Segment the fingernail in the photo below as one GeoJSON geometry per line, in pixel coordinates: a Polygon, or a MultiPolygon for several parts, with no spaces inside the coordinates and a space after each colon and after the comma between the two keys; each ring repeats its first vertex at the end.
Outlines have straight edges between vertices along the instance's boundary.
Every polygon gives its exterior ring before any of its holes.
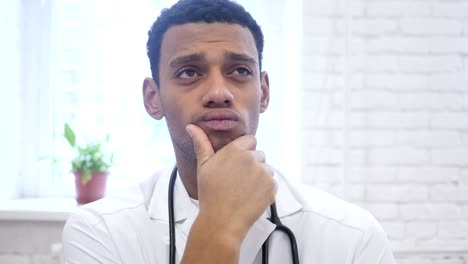
{"type": "Polygon", "coordinates": [[[190,137],[192,137],[192,135],[188,125],[187,124],[186,128],[185,128],[190,137]]]}

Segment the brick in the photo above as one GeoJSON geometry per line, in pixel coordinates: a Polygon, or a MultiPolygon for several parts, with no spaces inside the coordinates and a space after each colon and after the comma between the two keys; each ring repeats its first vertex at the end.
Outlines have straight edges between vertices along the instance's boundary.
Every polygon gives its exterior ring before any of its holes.
{"type": "Polygon", "coordinates": [[[417,128],[419,129],[428,128],[430,115],[429,113],[421,112],[372,112],[367,114],[368,127],[373,128],[396,128],[394,129],[403,128],[417,128]]]}
{"type": "Polygon", "coordinates": [[[322,147],[318,148],[309,149],[306,155],[304,155],[308,158],[306,160],[307,164],[319,164],[323,165],[328,164],[332,165],[341,164],[343,160],[343,152],[339,149],[333,148],[322,147]]]}
{"type": "Polygon", "coordinates": [[[366,203],[362,205],[364,206],[363,207],[372,213],[377,219],[382,220],[393,220],[398,218],[399,214],[398,206],[396,204],[392,203],[366,203]]]}
{"type": "MultiPolygon", "coordinates": [[[[304,16],[309,17],[342,17],[344,14],[344,8],[341,4],[341,2],[325,0],[320,0],[318,1],[304,1],[303,4],[304,16]]],[[[358,1],[353,1],[351,7],[351,14],[354,16],[363,16],[364,14],[365,8],[364,4],[358,1]]]]}
{"type": "Polygon", "coordinates": [[[447,257],[448,256],[441,256],[433,257],[432,260],[432,264],[465,264],[467,259],[467,257],[458,256],[456,255],[455,255],[447,257]]]}
{"type": "Polygon", "coordinates": [[[466,245],[468,245],[468,239],[448,239],[434,238],[436,239],[424,240],[419,240],[417,244],[417,249],[418,249],[422,251],[435,251],[442,252],[446,251],[454,252],[458,250],[462,252],[466,251],[466,245]]]}
{"type": "MultiPolygon", "coordinates": [[[[350,28],[354,36],[355,35],[373,36],[377,35],[393,34],[398,31],[398,25],[397,21],[389,19],[371,19],[365,18],[363,19],[353,19],[352,24],[351,22],[350,28]]],[[[344,20],[340,20],[342,21],[337,22],[337,32],[342,34],[346,34],[346,25],[344,20]]]]}
{"type": "Polygon", "coordinates": [[[393,147],[395,148],[375,149],[369,150],[369,163],[372,164],[398,165],[409,165],[424,164],[429,161],[429,155],[428,151],[420,149],[416,149],[408,147],[393,147]]]}
{"type": "Polygon", "coordinates": [[[427,55],[446,55],[464,53],[468,52],[468,37],[423,37],[409,36],[405,37],[393,36],[382,36],[384,37],[370,38],[365,43],[366,49],[369,53],[386,52],[396,52],[404,54],[427,55]]]}
{"type": "Polygon", "coordinates": [[[467,103],[464,100],[465,98],[459,94],[451,93],[405,93],[403,94],[398,94],[395,98],[395,103],[392,105],[394,109],[415,111],[422,110],[440,110],[438,111],[447,110],[464,110],[467,103]]]}
{"type": "Polygon", "coordinates": [[[465,20],[464,23],[464,33],[463,34],[464,36],[468,36],[468,20],[465,20]]]}
{"type": "Polygon", "coordinates": [[[349,155],[347,162],[348,162],[354,165],[362,165],[366,163],[366,159],[367,155],[366,156],[366,151],[358,149],[351,149],[350,148],[348,156],[349,155]]]}
{"type": "Polygon", "coordinates": [[[400,65],[399,58],[395,55],[364,55],[362,56],[352,56],[350,60],[352,70],[357,72],[372,73],[395,73],[399,71],[400,65]]]}
{"type": "Polygon", "coordinates": [[[307,113],[308,113],[320,110],[320,109],[329,108],[332,103],[333,93],[326,91],[319,92],[315,91],[304,91],[303,94],[303,110],[307,113]]]}
{"type": "MultiPolygon", "coordinates": [[[[321,92],[339,89],[342,89],[344,86],[344,80],[342,74],[328,74],[308,72],[303,78],[304,88],[305,91],[321,91],[321,92]]],[[[363,81],[363,76],[359,74],[354,74],[349,78],[347,86],[348,84],[351,89],[361,89],[363,81]]]]}
{"type": "Polygon", "coordinates": [[[457,205],[452,203],[436,203],[431,205],[430,215],[427,217],[430,219],[438,220],[443,219],[443,220],[450,219],[455,220],[459,219],[463,219],[461,216],[461,210],[460,206],[457,205]]]}
{"type": "Polygon", "coordinates": [[[61,235],[64,223],[62,222],[16,221],[2,221],[0,225],[0,233],[2,237],[0,240],[0,252],[13,252],[16,254],[26,255],[33,254],[46,254],[50,253],[50,245],[61,241],[61,235]]]}
{"type": "Polygon", "coordinates": [[[418,221],[416,222],[410,222],[406,224],[405,228],[405,232],[406,236],[407,236],[418,239],[429,239],[435,237],[435,236],[437,232],[437,223],[433,222],[422,221],[418,221]]]}
{"type": "Polygon", "coordinates": [[[438,234],[441,238],[454,238],[459,239],[464,238],[468,238],[468,222],[464,221],[445,221],[439,223],[438,234]]]}
{"type": "Polygon", "coordinates": [[[460,72],[455,73],[437,74],[430,75],[429,78],[428,89],[436,91],[444,91],[442,92],[449,91],[468,91],[468,74],[460,72]]]}
{"type": "Polygon", "coordinates": [[[465,3],[461,2],[436,2],[432,4],[432,15],[435,17],[440,17],[459,18],[468,17],[468,2],[467,4],[465,0],[465,3]]]}
{"type": "Polygon", "coordinates": [[[420,220],[427,219],[429,216],[431,212],[430,211],[430,205],[422,203],[412,204],[414,203],[410,204],[404,204],[400,205],[399,210],[400,215],[401,219],[406,220],[420,220]]]}
{"type": "Polygon", "coordinates": [[[427,130],[420,130],[416,131],[401,131],[397,133],[396,138],[396,144],[417,147],[431,147],[442,148],[457,147],[461,145],[461,138],[459,133],[451,130],[439,130],[435,131],[427,130]]]}
{"type": "Polygon", "coordinates": [[[443,204],[435,203],[419,203],[415,204],[414,203],[410,204],[404,204],[400,205],[400,215],[401,219],[408,220],[436,220],[434,221],[451,219],[455,220],[460,218],[461,212],[459,206],[453,204],[447,203],[441,203],[443,204]]]}
{"type": "Polygon", "coordinates": [[[458,186],[446,184],[443,185],[441,184],[439,185],[435,185],[430,187],[430,200],[432,201],[455,202],[467,202],[468,200],[468,186],[464,185],[458,186]]]}
{"type": "Polygon", "coordinates": [[[365,167],[354,167],[349,169],[347,176],[347,178],[353,181],[363,181],[371,183],[389,183],[394,181],[396,174],[396,168],[391,166],[367,166],[365,167]]]}
{"type": "Polygon", "coordinates": [[[303,178],[305,184],[315,185],[320,183],[333,184],[337,184],[342,182],[343,169],[339,166],[319,166],[315,165],[313,166],[309,166],[305,169],[304,174],[304,180],[303,178]]]}
{"type": "Polygon", "coordinates": [[[403,239],[405,236],[405,226],[403,222],[399,221],[380,221],[380,225],[381,224],[389,239],[398,239],[396,240],[403,239]]]}
{"type": "Polygon", "coordinates": [[[0,263],[5,264],[30,264],[30,257],[26,255],[19,255],[8,254],[4,255],[0,255],[0,263]]]}
{"type": "Polygon", "coordinates": [[[32,258],[32,264],[58,264],[62,263],[58,257],[56,257],[45,255],[34,255],[32,258]]]}
{"type": "MultiPolygon", "coordinates": [[[[308,150],[306,155],[307,159],[306,160],[307,164],[322,165],[337,165],[343,163],[343,159],[344,153],[342,149],[336,148],[319,147],[317,148],[313,148],[308,150]]],[[[365,161],[365,155],[364,151],[360,150],[351,150],[349,154],[349,162],[353,164],[363,164],[365,161]]]]}
{"type": "Polygon", "coordinates": [[[438,113],[434,114],[431,118],[430,124],[431,128],[444,129],[468,129],[468,113],[462,112],[445,112],[441,113],[438,113]]]}
{"type": "Polygon", "coordinates": [[[369,17],[426,17],[430,15],[431,10],[429,4],[424,2],[420,3],[416,2],[401,1],[397,2],[383,1],[375,1],[367,3],[367,7],[366,12],[369,17]]]}
{"type": "Polygon", "coordinates": [[[449,150],[432,150],[431,153],[431,159],[433,164],[443,165],[464,166],[468,166],[468,149],[451,149],[449,150]]]}
{"type": "Polygon", "coordinates": [[[343,139],[344,139],[342,131],[337,129],[315,129],[304,132],[304,145],[306,146],[306,150],[309,146],[312,147],[322,146],[335,147],[339,147],[343,145],[343,139]]]}
{"type": "Polygon", "coordinates": [[[443,54],[464,53],[468,53],[468,37],[435,37],[428,40],[427,41],[428,48],[430,53],[437,54],[443,54]]]}
{"type": "MultiPolygon", "coordinates": [[[[304,45],[303,52],[304,56],[313,55],[344,55],[346,46],[346,38],[339,36],[325,36],[305,35],[303,38],[304,45]]],[[[365,40],[360,37],[354,37],[350,40],[349,45],[350,52],[353,54],[360,54],[365,53],[365,40]]]]}
{"type": "Polygon", "coordinates": [[[381,184],[375,184],[368,187],[366,191],[366,197],[368,201],[373,202],[420,202],[427,201],[429,196],[428,189],[426,186],[414,185],[413,184],[409,185],[382,184],[381,184]]]}
{"type": "Polygon", "coordinates": [[[328,35],[336,33],[336,21],[335,19],[325,18],[319,18],[310,16],[306,16],[302,19],[304,19],[304,25],[303,27],[304,35],[308,35],[312,34],[319,35],[328,35]]]}
{"type": "Polygon", "coordinates": [[[380,52],[395,52],[407,54],[428,54],[430,51],[430,47],[428,44],[428,39],[424,37],[409,37],[387,36],[381,36],[383,37],[369,38],[366,43],[367,51],[371,53],[380,52]]]}
{"type": "Polygon", "coordinates": [[[443,183],[457,181],[459,177],[459,169],[450,167],[428,167],[399,167],[396,172],[396,181],[400,182],[409,183],[416,183],[420,184],[425,183],[443,183]]]}
{"type": "Polygon", "coordinates": [[[420,35],[461,35],[463,32],[463,25],[460,21],[443,19],[425,18],[404,18],[400,20],[400,29],[403,34],[420,35]]]}
{"type": "Polygon", "coordinates": [[[364,186],[361,184],[349,184],[344,186],[341,183],[339,184],[330,185],[327,189],[327,191],[336,196],[342,199],[347,200],[354,203],[358,203],[363,201],[364,199],[364,186]]]}
{"type": "MultiPolygon", "coordinates": [[[[343,112],[339,111],[316,111],[314,112],[309,112],[306,117],[304,114],[304,128],[342,128],[344,124],[344,116],[343,112]]],[[[360,128],[365,126],[366,121],[366,117],[365,113],[352,112],[350,116],[351,126],[354,128],[360,128]]]]}
{"type": "Polygon", "coordinates": [[[432,258],[428,256],[401,256],[395,255],[395,260],[396,260],[398,264],[435,264],[432,262],[432,258]]]}
{"type": "Polygon", "coordinates": [[[310,55],[308,56],[304,56],[303,60],[303,64],[304,72],[311,73],[339,73],[343,72],[344,67],[343,60],[343,56],[336,56],[314,55],[310,55]]]}
{"type": "Polygon", "coordinates": [[[460,206],[461,208],[461,218],[459,219],[468,219],[468,204],[465,204],[460,206]]]}
{"type": "Polygon", "coordinates": [[[465,147],[468,147],[468,133],[463,133],[462,136],[462,141],[465,147]]]}
{"type": "Polygon", "coordinates": [[[401,74],[373,74],[371,75],[366,75],[363,79],[363,84],[364,88],[383,89],[393,91],[417,91],[426,90],[428,87],[428,80],[425,75],[401,74]]]}
{"type": "Polygon", "coordinates": [[[383,91],[360,91],[351,93],[351,108],[358,110],[366,110],[375,109],[390,108],[397,104],[397,97],[394,93],[383,91]]]}
{"type": "Polygon", "coordinates": [[[456,56],[427,56],[429,57],[421,56],[400,56],[398,60],[398,67],[402,73],[425,73],[429,74],[434,73],[440,73],[455,72],[460,71],[463,67],[460,57],[456,56]]]}
{"type": "Polygon", "coordinates": [[[350,136],[351,142],[351,146],[356,147],[378,147],[391,146],[396,143],[396,136],[394,132],[388,131],[377,130],[373,131],[367,130],[353,130],[350,136]]]}
{"type": "Polygon", "coordinates": [[[321,54],[334,55],[343,55],[345,51],[344,46],[344,42],[343,37],[337,37],[333,36],[327,37],[311,35],[306,35],[302,38],[304,43],[303,52],[304,56],[321,54]]]}
{"type": "Polygon", "coordinates": [[[468,185],[468,169],[462,169],[460,174],[460,178],[459,180],[461,184],[468,185]]]}
{"type": "Polygon", "coordinates": [[[365,186],[362,184],[349,184],[345,187],[347,188],[345,191],[346,197],[344,197],[348,199],[352,202],[355,203],[364,201],[365,193],[365,186]]]}

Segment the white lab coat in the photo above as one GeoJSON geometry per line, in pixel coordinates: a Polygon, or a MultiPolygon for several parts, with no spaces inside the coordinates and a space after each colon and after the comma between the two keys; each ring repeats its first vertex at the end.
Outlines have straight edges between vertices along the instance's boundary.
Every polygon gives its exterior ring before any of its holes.
{"type": "MultiPolygon", "coordinates": [[[[64,229],[63,236],[64,255],[66,263],[129,263],[168,264],[169,246],[167,192],[171,168],[156,175],[136,188],[129,191],[124,198],[106,198],[99,201],[82,207],[69,218],[64,229]]],[[[297,240],[300,264],[390,264],[394,263],[389,243],[384,232],[374,218],[366,211],[314,188],[308,188],[305,192],[291,186],[283,177],[276,173],[275,178],[278,183],[277,210],[281,221],[293,231],[297,240]]],[[[190,228],[198,212],[198,206],[189,196],[178,176],[174,190],[175,198],[176,242],[177,254],[175,262],[179,263],[184,251],[190,228]]],[[[261,246],[273,230],[275,226],[265,218],[270,214],[269,210],[252,226],[241,245],[240,264],[261,264],[261,246]]],[[[289,242],[286,236],[280,232],[274,232],[270,241],[270,264],[292,263],[289,242]]]]}

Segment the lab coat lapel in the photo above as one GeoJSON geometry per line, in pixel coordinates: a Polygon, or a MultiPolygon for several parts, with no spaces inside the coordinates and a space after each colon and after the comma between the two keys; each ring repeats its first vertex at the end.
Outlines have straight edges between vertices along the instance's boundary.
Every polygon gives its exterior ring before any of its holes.
{"type": "MultiPolygon", "coordinates": [[[[179,260],[182,258],[185,248],[189,232],[194,220],[198,214],[198,208],[191,199],[178,175],[174,188],[174,213],[176,233],[176,253],[179,260]]],[[[168,190],[169,182],[172,170],[168,171],[166,170],[163,176],[162,174],[154,187],[154,190],[148,206],[148,213],[152,219],[166,221],[164,222],[169,222],[168,211],[168,190]]],[[[169,245],[169,233],[167,236],[167,242],[169,245]]]]}
{"type": "Polygon", "coordinates": [[[249,264],[253,263],[264,242],[269,236],[273,231],[275,229],[275,225],[270,222],[270,221],[266,219],[266,215],[264,213],[250,229],[247,234],[242,243],[240,252],[239,261],[240,264],[249,264]]]}
{"type": "MultiPolygon", "coordinates": [[[[149,216],[153,219],[169,222],[168,211],[168,190],[169,182],[172,170],[165,170],[155,185],[153,193],[148,205],[148,212],[149,216]]],[[[174,214],[175,222],[179,223],[187,219],[189,216],[198,214],[198,209],[196,205],[194,205],[178,175],[176,181],[174,189],[174,214]]]]}

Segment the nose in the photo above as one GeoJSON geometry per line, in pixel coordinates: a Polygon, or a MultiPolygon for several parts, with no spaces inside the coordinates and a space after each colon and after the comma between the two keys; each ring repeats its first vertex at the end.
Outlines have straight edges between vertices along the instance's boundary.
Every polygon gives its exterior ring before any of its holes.
{"type": "Polygon", "coordinates": [[[232,105],[234,97],[229,87],[229,83],[228,82],[221,73],[217,73],[211,75],[207,83],[206,89],[202,99],[204,107],[213,108],[220,108],[229,107],[232,105]]]}

